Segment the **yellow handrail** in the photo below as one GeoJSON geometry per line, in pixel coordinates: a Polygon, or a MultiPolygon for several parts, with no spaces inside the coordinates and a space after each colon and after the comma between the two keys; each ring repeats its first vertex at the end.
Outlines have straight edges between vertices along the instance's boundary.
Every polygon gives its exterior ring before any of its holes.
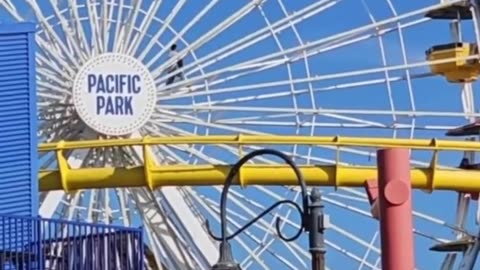
{"type": "MultiPolygon", "coordinates": [[[[480,171],[471,171],[452,169],[438,169],[436,163],[438,151],[476,151],[480,149],[480,142],[446,140],[374,138],[350,137],[273,136],[238,135],[240,136],[196,136],[174,137],[148,137],[140,139],[121,139],[47,143],[39,146],[39,151],[56,151],[59,170],[42,170],[39,174],[41,191],[56,190],[62,189],[66,191],[95,188],[134,187],[146,186],[153,189],[163,186],[196,186],[221,185],[230,169],[230,165],[159,165],[149,161],[143,166],[127,168],[90,168],[70,169],[63,154],[63,150],[118,146],[133,146],[138,145],[145,149],[148,145],[167,144],[220,144],[243,145],[291,145],[296,144],[322,146],[350,146],[380,148],[406,148],[433,151],[431,166],[424,168],[415,168],[411,169],[412,187],[429,190],[439,189],[443,190],[472,191],[480,192],[480,171]]],[[[300,166],[308,185],[325,186],[340,186],[357,187],[362,186],[367,179],[375,179],[377,174],[376,167],[346,166],[337,164],[329,166],[300,166]]],[[[295,175],[287,165],[246,165],[241,170],[238,178],[235,183],[243,186],[250,185],[296,185],[295,175]]],[[[150,151],[144,151],[144,159],[151,160],[150,151]]]]}
{"type": "Polygon", "coordinates": [[[250,145],[296,145],[341,146],[373,147],[374,148],[388,148],[397,147],[424,150],[459,151],[476,151],[480,150],[480,142],[470,141],[449,140],[427,139],[399,139],[387,138],[365,137],[342,137],[338,136],[330,137],[298,136],[252,135],[216,135],[212,136],[186,136],[164,137],[148,137],[136,139],[120,139],[98,140],[74,141],[39,144],[39,152],[73,149],[81,149],[101,147],[123,146],[172,144],[211,144],[250,145]]]}

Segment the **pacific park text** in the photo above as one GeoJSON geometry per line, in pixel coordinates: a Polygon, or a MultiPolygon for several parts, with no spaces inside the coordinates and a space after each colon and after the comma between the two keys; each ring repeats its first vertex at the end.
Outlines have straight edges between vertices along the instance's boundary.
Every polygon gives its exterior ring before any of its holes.
{"type": "Polygon", "coordinates": [[[133,107],[132,103],[133,97],[141,92],[141,77],[138,75],[114,74],[102,75],[104,74],[88,74],[87,81],[88,79],[88,93],[96,93],[96,115],[133,115],[133,107]]]}

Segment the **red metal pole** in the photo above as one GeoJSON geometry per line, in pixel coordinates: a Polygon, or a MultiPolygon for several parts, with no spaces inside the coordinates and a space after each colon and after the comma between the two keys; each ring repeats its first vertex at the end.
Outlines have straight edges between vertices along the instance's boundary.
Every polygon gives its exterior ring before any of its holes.
{"type": "Polygon", "coordinates": [[[382,257],[382,270],[415,270],[412,216],[411,186],[410,169],[410,151],[407,149],[384,149],[378,151],[378,159],[377,163],[378,167],[380,222],[382,257]]]}

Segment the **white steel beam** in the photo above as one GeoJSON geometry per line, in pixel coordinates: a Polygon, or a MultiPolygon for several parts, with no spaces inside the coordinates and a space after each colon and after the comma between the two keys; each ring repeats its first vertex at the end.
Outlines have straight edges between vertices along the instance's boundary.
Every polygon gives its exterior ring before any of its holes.
{"type": "MultiPolygon", "coordinates": [[[[162,196],[164,200],[168,205],[172,212],[183,224],[175,224],[175,226],[182,226],[182,231],[186,232],[186,235],[182,235],[186,240],[193,247],[203,256],[203,260],[207,262],[212,266],[218,258],[218,249],[204,228],[201,222],[192,211],[179,191],[174,187],[164,187],[158,191],[162,196]],[[184,226],[188,223],[188,227],[184,226]]],[[[139,157],[143,157],[143,151],[141,147],[134,147],[134,150],[139,157]]],[[[137,137],[141,136],[138,132],[132,136],[137,137]]],[[[159,163],[155,155],[151,155],[155,158],[154,162],[159,163]]]]}
{"type": "Polygon", "coordinates": [[[157,265],[162,269],[162,265],[174,269],[193,269],[193,262],[182,253],[182,250],[177,241],[178,238],[171,233],[167,223],[168,222],[162,214],[162,209],[160,209],[151,193],[142,188],[143,189],[130,189],[130,196],[133,200],[143,221],[148,241],[151,243],[151,249],[154,254],[157,265]]]}

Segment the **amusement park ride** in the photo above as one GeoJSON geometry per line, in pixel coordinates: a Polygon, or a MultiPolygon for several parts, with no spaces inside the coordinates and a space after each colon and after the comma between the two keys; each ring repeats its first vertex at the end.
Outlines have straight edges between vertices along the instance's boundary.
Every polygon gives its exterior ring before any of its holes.
{"type": "MultiPolygon", "coordinates": [[[[464,140],[339,136],[318,136],[314,132],[315,117],[322,114],[348,120],[355,119],[332,112],[312,112],[312,133],[307,135],[257,132],[230,126],[248,123],[283,127],[282,116],[291,112],[257,105],[258,118],[247,113],[251,107],[230,105],[276,97],[277,92],[260,93],[255,96],[231,97],[223,94],[285,85],[293,89],[284,96],[294,95],[295,82],[307,84],[323,77],[310,75],[308,60],[321,51],[354,39],[355,31],[317,43],[304,43],[295,25],[341,1],[315,1],[294,12],[287,12],[283,1],[277,1],[283,16],[278,22],[270,22],[262,6],[268,1],[250,1],[229,17],[189,44],[181,37],[220,1],[212,1],[193,13],[179,33],[168,27],[187,1],[177,1],[165,19],[158,19],[155,14],[166,1],[86,1],[83,5],[73,1],[50,1],[47,8],[37,1],[0,0],[0,6],[17,21],[23,20],[19,10],[30,7],[39,24],[36,42],[38,46],[37,73],[39,114],[40,160],[45,164],[38,173],[39,189],[42,194],[40,214],[45,217],[60,216],[67,219],[111,223],[115,219],[123,225],[131,226],[136,216],[144,226],[148,244],[146,260],[147,269],[316,269],[329,269],[329,248],[355,260],[359,269],[416,270],[412,188],[431,193],[436,190],[458,192],[459,217],[465,215],[470,200],[477,200],[480,193],[480,163],[475,162],[474,155],[479,149],[480,122],[473,118],[474,111],[465,112],[471,122],[463,126],[447,130],[446,136],[468,137],[464,140]],[[371,204],[369,215],[380,222],[381,242],[377,264],[369,263],[368,254],[376,245],[344,232],[333,224],[336,215],[323,204],[329,200],[318,187],[347,188],[365,188],[362,192],[350,191],[371,204]],[[258,10],[268,26],[223,47],[216,48],[204,58],[195,56],[194,51],[253,10],[258,10]],[[211,70],[205,68],[267,37],[277,43],[279,52],[235,65],[211,70]],[[287,65],[289,80],[214,87],[249,74],[269,69],[278,65],[287,65]],[[376,150],[377,164],[368,166],[347,164],[341,159],[345,149],[350,148],[376,150]],[[368,249],[363,259],[327,240],[330,227],[368,249]],[[188,55],[193,61],[171,72],[185,72],[185,79],[164,87],[165,69],[188,55]],[[236,203],[232,210],[227,209],[227,194],[231,186],[254,186],[263,192],[253,201],[232,190],[230,199],[236,203]],[[259,228],[270,232],[273,238],[289,242],[308,236],[299,246],[276,246],[254,234],[259,228]],[[276,33],[291,28],[301,44],[293,49],[283,48],[276,33]],[[440,155],[446,152],[463,152],[457,168],[440,165],[440,155]],[[429,166],[410,168],[414,151],[430,152],[429,166]],[[312,147],[334,150],[334,162],[311,158],[312,147]],[[222,185],[220,205],[200,192],[193,192],[191,187],[220,189],[222,185]],[[300,219],[295,221],[287,214],[270,214],[284,203],[299,211],[300,219]],[[305,60],[305,79],[295,79],[290,63],[305,60]],[[181,41],[185,49],[171,59],[160,59],[170,46],[181,41]],[[309,147],[307,161],[297,165],[298,155],[284,149],[309,147]],[[292,199],[271,190],[276,186],[282,186],[297,195],[292,199]],[[226,117],[217,122],[210,112],[224,108],[226,117]],[[271,266],[269,260],[258,257],[268,253],[282,266],[271,266]],[[261,196],[279,199],[270,206],[264,206],[261,196]],[[162,44],[157,42],[166,30],[174,33],[162,44]],[[288,237],[283,231],[287,225],[295,229],[294,236],[288,237]],[[288,258],[269,249],[286,250],[293,254],[288,258]],[[288,164],[283,165],[262,156],[275,156],[288,164]],[[183,129],[182,122],[194,125],[192,130],[183,129]],[[259,220],[269,215],[273,216],[271,223],[259,220]],[[131,23],[114,23],[114,16],[131,23]],[[225,127],[228,133],[208,131],[225,127]],[[209,223],[207,216],[215,218],[218,224],[209,223]],[[203,90],[208,97],[196,100],[203,90]],[[195,203],[206,207],[201,211],[196,209],[195,203]],[[212,92],[222,97],[211,100],[212,92]],[[191,105],[192,112],[181,111],[191,105]],[[229,118],[236,110],[242,113],[229,118]],[[221,230],[220,237],[211,231],[221,230]],[[249,213],[243,217],[237,210],[249,213]],[[151,24],[158,28],[148,31],[151,24]],[[179,103],[169,103],[176,97],[179,103]],[[240,264],[237,255],[245,259],[240,264]],[[247,238],[255,243],[250,247],[247,238]],[[224,150],[230,155],[217,153],[224,150]]],[[[370,30],[376,38],[382,30],[413,15],[425,15],[422,20],[449,20],[454,42],[433,46],[425,52],[431,74],[444,77],[449,83],[462,85],[466,103],[473,103],[473,84],[480,74],[480,1],[446,1],[399,16],[390,1],[386,0],[396,17],[357,29],[360,34],[370,30]],[[461,22],[472,21],[476,41],[462,42],[461,22]]],[[[479,269],[476,261],[480,251],[480,233],[474,236],[463,228],[465,217],[453,225],[448,224],[458,239],[438,243],[431,247],[432,251],[447,253],[440,269],[453,269],[456,262],[461,270],[479,269]],[[460,264],[456,261],[457,253],[464,254],[460,264]]],[[[364,121],[356,126],[374,125],[372,121],[364,121]]],[[[290,113],[296,118],[310,111],[290,113]]],[[[405,77],[410,86],[411,74],[407,71],[405,77]]],[[[402,27],[398,24],[396,29],[402,39],[402,27]]],[[[341,78],[335,74],[325,79],[341,78]]]]}

